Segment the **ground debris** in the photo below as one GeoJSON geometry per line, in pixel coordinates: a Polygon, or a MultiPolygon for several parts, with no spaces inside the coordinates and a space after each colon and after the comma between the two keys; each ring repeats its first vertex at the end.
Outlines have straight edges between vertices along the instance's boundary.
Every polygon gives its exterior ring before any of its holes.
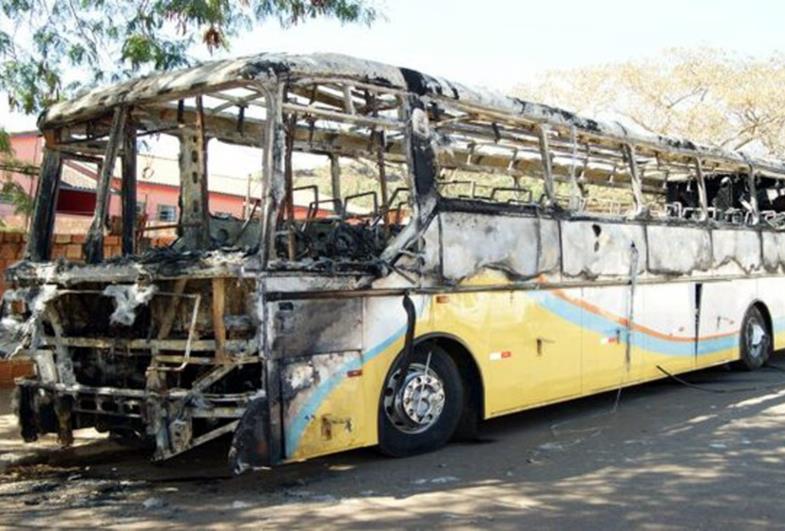
{"type": "Polygon", "coordinates": [[[239,500],[235,500],[232,504],[232,509],[238,510],[243,509],[250,508],[251,504],[250,503],[239,500]]]}
{"type": "Polygon", "coordinates": [[[162,498],[151,497],[144,500],[142,506],[146,509],[158,509],[163,508],[166,504],[162,498]]]}
{"type": "Polygon", "coordinates": [[[16,481],[0,484],[0,497],[25,495],[30,494],[37,494],[49,492],[58,488],[62,484],[58,481],[31,479],[27,480],[16,481]]]}
{"type": "Polygon", "coordinates": [[[435,484],[444,484],[454,482],[459,480],[459,478],[452,476],[440,476],[442,477],[428,478],[420,478],[412,481],[413,484],[418,485],[423,485],[428,483],[435,484]]]}
{"type": "Polygon", "coordinates": [[[555,442],[548,442],[536,447],[540,450],[545,451],[560,451],[564,449],[564,447],[562,444],[555,442]]]}

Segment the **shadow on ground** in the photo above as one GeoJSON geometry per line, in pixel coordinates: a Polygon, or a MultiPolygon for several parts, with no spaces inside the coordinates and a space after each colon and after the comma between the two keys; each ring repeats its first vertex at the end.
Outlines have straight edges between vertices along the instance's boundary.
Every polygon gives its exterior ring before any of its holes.
{"type": "Polygon", "coordinates": [[[441,451],[405,459],[388,459],[369,448],[232,478],[225,467],[226,442],[216,442],[161,465],[151,464],[141,452],[102,452],[86,464],[71,456],[53,457],[47,466],[18,468],[0,481],[0,506],[13,523],[25,525],[121,525],[282,526],[403,527],[492,525],[501,528],[528,526],[563,529],[651,527],[777,527],[785,518],[778,491],[784,479],[785,405],[785,360],[778,356],[775,367],[752,373],[737,373],[720,367],[687,376],[700,390],[667,380],[624,390],[618,409],[613,413],[614,392],[485,422],[480,442],[452,444],[441,451]]]}

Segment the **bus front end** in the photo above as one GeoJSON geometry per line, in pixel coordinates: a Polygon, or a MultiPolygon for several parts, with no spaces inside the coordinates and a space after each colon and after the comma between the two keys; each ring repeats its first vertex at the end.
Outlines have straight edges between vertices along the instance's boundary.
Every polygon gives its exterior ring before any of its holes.
{"type": "Polygon", "coordinates": [[[18,380],[17,409],[23,438],[30,442],[47,433],[56,433],[62,446],[72,444],[74,429],[93,427],[116,438],[154,443],[154,458],[161,461],[227,433],[233,433],[249,403],[265,401],[265,393],[256,284],[252,278],[244,278],[239,270],[248,260],[241,255],[220,254],[220,266],[210,255],[172,269],[172,264],[131,262],[88,266],[21,262],[7,274],[14,288],[5,292],[6,314],[2,323],[19,341],[14,355],[26,355],[34,361],[36,376],[18,380]]]}

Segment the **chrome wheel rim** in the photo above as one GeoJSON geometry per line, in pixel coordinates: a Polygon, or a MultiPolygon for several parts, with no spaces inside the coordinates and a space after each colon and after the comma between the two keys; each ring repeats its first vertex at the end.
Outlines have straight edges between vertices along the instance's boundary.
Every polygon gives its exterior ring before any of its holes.
{"type": "Polygon", "coordinates": [[[400,369],[394,372],[387,381],[385,389],[384,402],[385,413],[393,425],[402,432],[412,434],[424,432],[436,423],[440,417],[446,402],[444,383],[437,373],[425,365],[418,363],[411,363],[405,379],[400,385],[399,390],[395,394],[395,388],[401,375],[400,369]]]}

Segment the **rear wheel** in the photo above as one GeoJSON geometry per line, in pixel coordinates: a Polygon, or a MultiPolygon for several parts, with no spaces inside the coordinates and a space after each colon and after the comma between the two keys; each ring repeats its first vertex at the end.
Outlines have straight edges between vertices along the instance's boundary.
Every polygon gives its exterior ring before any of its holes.
{"type": "Polygon", "coordinates": [[[770,331],[764,318],[759,308],[753,306],[747,311],[742,324],[740,338],[740,360],[735,364],[738,368],[749,371],[756,370],[765,364],[771,354],[773,347],[773,342],[770,331]]]}
{"type": "Polygon", "coordinates": [[[394,365],[387,377],[380,402],[379,421],[379,445],[382,452],[388,455],[400,457],[432,451],[446,444],[455,432],[463,411],[465,391],[460,373],[454,361],[442,348],[432,344],[422,344],[417,346],[406,375],[402,374],[401,359],[394,365]]]}

